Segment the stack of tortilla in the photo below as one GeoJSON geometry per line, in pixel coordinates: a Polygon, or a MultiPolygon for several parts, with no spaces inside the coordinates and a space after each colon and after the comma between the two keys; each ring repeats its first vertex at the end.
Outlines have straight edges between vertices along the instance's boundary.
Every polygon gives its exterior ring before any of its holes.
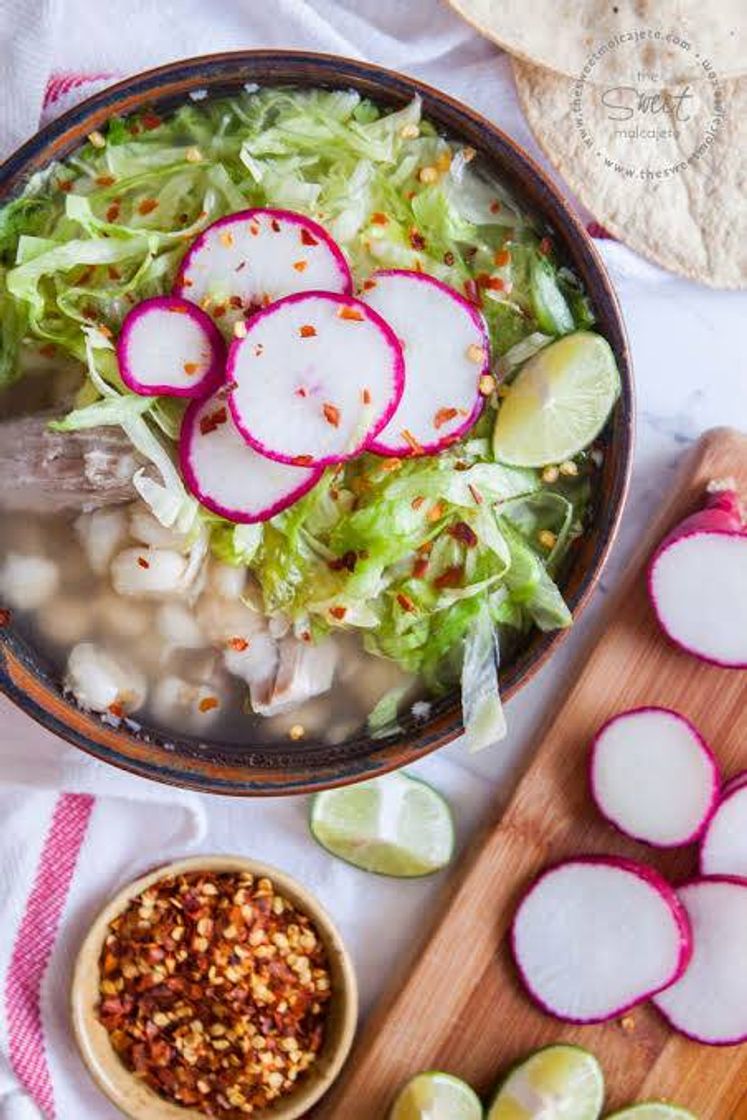
{"type": "Polygon", "coordinates": [[[747,0],[448,0],[458,13],[510,53],[520,103],[541,148],[602,226],[633,249],[666,268],[717,288],[747,288],[747,75],[747,0]]]}

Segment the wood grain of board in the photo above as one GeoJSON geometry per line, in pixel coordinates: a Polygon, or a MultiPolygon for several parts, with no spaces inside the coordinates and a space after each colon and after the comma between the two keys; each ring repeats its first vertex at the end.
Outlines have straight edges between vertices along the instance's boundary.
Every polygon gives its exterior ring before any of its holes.
{"type": "Polygon", "coordinates": [[[535,1008],[519,985],[505,938],[519,897],[530,880],[548,863],[579,853],[613,853],[652,863],[677,882],[695,871],[695,849],[663,854],[620,836],[596,813],[587,789],[588,744],[599,725],[613,713],[641,704],[672,706],[690,717],[714,745],[726,776],[747,765],[747,673],[703,665],[669,645],[658,630],[645,591],[644,570],[651,550],[666,530],[698,505],[708,480],[733,476],[740,490],[747,494],[747,436],[725,428],[707,432],[686,456],[668,502],[609,603],[596,638],[579,663],[577,682],[549,721],[537,751],[506,812],[486,830],[454,873],[439,918],[424,943],[418,946],[363,1030],[341,1079],[314,1115],[325,1120],[383,1120],[401,1083],[419,1070],[438,1068],[460,1075],[486,1096],[509,1065],[535,1047],[563,1040],[587,1046],[601,1059],[608,1084],[607,1110],[648,1098],[668,1098],[691,1109],[699,1120],[747,1120],[747,1046],[716,1048],[696,1044],[674,1034],[650,1005],[639,1007],[621,1021],[580,1028],[559,1023],[535,1008]]]}

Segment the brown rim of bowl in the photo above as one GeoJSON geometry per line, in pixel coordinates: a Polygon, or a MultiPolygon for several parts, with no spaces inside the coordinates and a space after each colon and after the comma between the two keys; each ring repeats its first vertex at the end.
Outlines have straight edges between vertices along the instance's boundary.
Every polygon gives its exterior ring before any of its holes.
{"type": "Polygon", "coordinates": [[[260,1120],[294,1120],[303,1116],[328,1090],[340,1072],[351,1048],[357,1024],[358,1008],[357,983],[352,963],[336,926],[314,895],[285,872],[250,858],[235,856],[206,855],[187,858],[156,869],[122,888],[98,914],[85,936],[75,962],[70,995],[72,1026],[80,1055],[96,1085],[118,1109],[134,1120],[204,1120],[205,1113],[163,1099],[136,1079],[121,1062],[111,1045],[108,1033],[96,1017],[94,1010],[98,998],[99,958],[108,925],[141,892],[164,877],[195,871],[238,871],[269,878],[279,890],[308,915],[324,942],[328,955],[333,987],[327,1037],[317,1060],[295,1090],[255,1116],[260,1120]]]}
{"type": "MultiPolygon", "coordinates": [[[[353,88],[386,106],[400,106],[419,93],[425,114],[445,132],[475,148],[543,228],[553,232],[561,255],[581,278],[593,302],[599,330],[611,344],[621,373],[622,394],[600,441],[605,456],[596,490],[594,522],[574,547],[562,588],[573,615],[577,618],[596,584],[617,532],[629,483],[634,435],[634,392],[628,343],[618,302],[603,264],[584,227],[548,176],[513,140],[479,114],[432,87],[391,70],[337,56],[296,51],[249,51],[217,54],[173,63],[129,78],[92,96],[46,127],[13,154],[0,169],[0,205],[20,192],[29,176],[66,155],[115,114],[123,115],[148,105],[167,112],[184,101],[190,91],[206,89],[218,95],[242,89],[246,82],[313,88],[353,88]]],[[[0,631],[0,689],[43,726],[96,757],[135,774],[187,788],[233,795],[268,795],[308,793],[376,776],[413,762],[455,738],[462,730],[460,703],[455,693],[435,701],[430,718],[419,724],[407,717],[402,734],[376,743],[363,733],[338,745],[304,740],[297,744],[237,744],[169,736],[148,728],[136,733],[103,724],[97,716],[83,712],[62,694],[58,676],[41,665],[36,654],[11,625],[0,631]]],[[[536,633],[501,673],[502,693],[507,700],[529,681],[564,639],[567,631],[536,633]]]]}

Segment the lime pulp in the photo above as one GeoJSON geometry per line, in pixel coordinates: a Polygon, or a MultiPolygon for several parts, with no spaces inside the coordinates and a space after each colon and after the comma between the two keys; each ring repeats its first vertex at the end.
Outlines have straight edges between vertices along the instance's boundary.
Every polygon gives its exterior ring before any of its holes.
{"type": "Polygon", "coordinates": [[[479,1098],[467,1084],[452,1075],[436,1071],[429,1071],[418,1075],[411,1079],[400,1092],[389,1114],[389,1120],[483,1120],[483,1110],[479,1098]]]}
{"type": "Polygon", "coordinates": [[[604,1100],[604,1079],[600,1065],[594,1056],[580,1047],[561,1044],[547,1047],[536,1051],[510,1072],[500,1087],[488,1111],[488,1120],[539,1120],[552,1116],[554,1120],[598,1120],[604,1100]]]}

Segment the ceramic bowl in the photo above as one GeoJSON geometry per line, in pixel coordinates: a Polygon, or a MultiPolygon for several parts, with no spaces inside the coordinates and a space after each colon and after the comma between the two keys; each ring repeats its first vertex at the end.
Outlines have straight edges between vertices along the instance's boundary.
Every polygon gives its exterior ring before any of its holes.
{"type": "MultiPolygon", "coordinates": [[[[0,204],[18,195],[29,176],[70,153],[114,114],[122,116],[149,105],[166,114],[197,89],[218,95],[242,89],[246,83],[300,87],[354,88],[382,105],[399,107],[419,93],[425,115],[447,134],[475,148],[540,224],[553,230],[558,250],[584,282],[597,314],[597,327],[612,345],[622,377],[622,394],[600,441],[605,457],[594,492],[592,525],[574,547],[561,583],[564,597],[577,617],[596,583],[616,533],[628,485],[633,439],[633,387],[628,346],[618,302],[604,266],[583,226],[548,176],[516,143],[486,119],[449,96],[414,79],[369,64],[328,55],[283,51],[255,51],[213,55],[179,62],[127,79],[89,98],[38,133],[0,168],[0,204]]],[[[335,745],[306,739],[298,743],[250,741],[242,745],[163,734],[147,727],[137,733],[104,725],[96,716],[81,711],[62,693],[59,677],[9,624],[0,630],[0,686],[18,705],[47,728],[100,759],[152,779],[218,793],[248,795],[308,792],[371,777],[410,763],[456,737],[462,729],[459,696],[455,692],[434,702],[429,720],[404,722],[402,734],[374,742],[364,732],[335,745]]],[[[567,631],[546,634],[535,631],[501,671],[502,693],[507,700],[532,678],[562,642],[567,631]]]]}

